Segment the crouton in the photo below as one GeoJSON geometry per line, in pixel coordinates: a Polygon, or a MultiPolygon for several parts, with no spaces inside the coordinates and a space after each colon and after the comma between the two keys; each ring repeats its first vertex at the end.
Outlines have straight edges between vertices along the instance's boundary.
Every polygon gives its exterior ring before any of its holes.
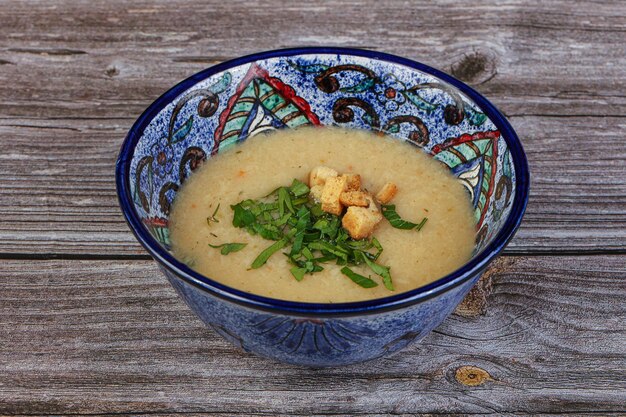
{"type": "Polygon", "coordinates": [[[376,198],[380,203],[385,204],[391,201],[395,196],[397,192],[397,186],[393,183],[389,182],[384,185],[376,195],[376,198]]]}
{"type": "Polygon", "coordinates": [[[355,174],[349,173],[341,175],[347,178],[347,190],[350,191],[359,191],[361,188],[361,178],[359,174],[355,174]]]}
{"type": "Polygon", "coordinates": [[[319,166],[312,169],[309,175],[309,186],[312,187],[316,185],[320,185],[323,186],[329,178],[338,177],[338,172],[331,168],[324,166],[319,166]]]}
{"type": "Polygon", "coordinates": [[[323,211],[340,216],[343,210],[343,206],[340,201],[340,196],[346,189],[347,181],[345,177],[339,177],[331,177],[327,179],[322,192],[321,199],[321,207],[323,211]]]}
{"type": "Polygon", "coordinates": [[[378,223],[382,221],[383,217],[378,206],[371,195],[368,193],[363,193],[368,205],[367,207],[360,207],[354,206],[348,207],[347,211],[342,220],[342,225],[348,232],[353,239],[363,239],[371,236],[378,223]]]}
{"type": "Polygon", "coordinates": [[[374,209],[354,206],[348,207],[346,214],[342,218],[342,227],[347,230],[350,236],[354,239],[363,239],[371,236],[377,224],[381,221],[383,216],[377,210],[377,208],[374,204],[374,209]]]}
{"type": "Polygon", "coordinates": [[[341,194],[340,199],[341,204],[345,206],[351,206],[368,207],[369,203],[367,198],[367,194],[361,191],[346,191],[341,194]]]}
{"type": "Polygon", "coordinates": [[[320,202],[321,200],[323,190],[324,186],[322,185],[315,185],[310,188],[310,192],[309,193],[315,202],[320,202]]]}
{"type": "MultiPolygon", "coordinates": [[[[380,208],[374,198],[371,194],[366,192],[365,194],[368,202],[368,210],[373,213],[376,214],[381,214],[381,212],[380,208]]],[[[382,216],[381,219],[382,221],[382,216]]]]}

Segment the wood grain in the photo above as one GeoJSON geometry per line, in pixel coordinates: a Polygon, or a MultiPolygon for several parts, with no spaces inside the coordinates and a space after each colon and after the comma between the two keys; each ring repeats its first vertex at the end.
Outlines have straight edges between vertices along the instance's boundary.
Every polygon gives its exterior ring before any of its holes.
{"type": "MultiPolygon", "coordinates": [[[[46,122],[24,119],[0,120],[0,145],[9,151],[0,157],[0,170],[6,173],[0,179],[0,253],[131,255],[145,253],[129,231],[119,211],[114,182],[114,165],[119,146],[131,122],[126,119],[96,120],[66,119],[46,122]]],[[[532,117],[511,117],[512,122],[522,137],[529,160],[532,179],[530,201],[523,225],[508,249],[509,253],[580,251],[626,251],[626,163],[626,140],[623,134],[626,119],[532,117]]]]}
{"type": "Polygon", "coordinates": [[[211,64],[261,50],[307,45],[335,45],[363,47],[386,51],[415,59],[450,72],[478,87],[509,115],[626,116],[625,42],[626,36],[626,12],[619,2],[578,1],[575,8],[566,0],[535,2],[519,0],[474,2],[470,0],[410,3],[395,1],[378,2],[374,0],[335,2],[317,0],[290,6],[275,0],[262,2],[237,0],[228,2],[154,1],[67,2],[55,1],[6,2],[0,5],[0,39],[4,39],[0,54],[4,82],[0,84],[0,114],[13,117],[126,117],[139,114],[150,99],[154,99],[175,82],[211,64]]]}
{"type": "Polygon", "coordinates": [[[0,268],[0,414],[201,413],[289,415],[392,413],[549,413],[626,412],[626,313],[624,309],[626,258],[619,256],[539,257],[504,257],[490,268],[491,293],[487,298],[485,313],[472,318],[453,315],[424,341],[391,358],[343,368],[315,370],[280,364],[239,352],[203,326],[177,297],[151,261],[5,261],[0,268]],[[473,385],[459,375],[476,367],[488,376],[473,385]]]}
{"type": "Polygon", "coordinates": [[[623,134],[626,117],[626,10],[609,3],[580,2],[575,9],[563,1],[532,5],[525,1],[425,3],[406,8],[405,2],[312,2],[296,7],[281,7],[278,2],[145,2],[54,2],[0,3],[0,112],[0,145],[6,150],[0,158],[0,216],[0,254],[77,255],[136,255],[144,253],[129,233],[118,211],[113,183],[113,167],[118,148],[133,120],[151,101],[177,81],[211,64],[249,52],[286,46],[334,44],[383,50],[414,58],[443,69],[472,84],[508,114],[527,147],[533,177],[531,201],[525,222],[508,253],[594,251],[623,253],[626,249],[626,140],[623,134]]]}
{"type": "Polygon", "coordinates": [[[282,2],[264,1],[115,0],[104,2],[54,0],[0,1],[0,318],[0,415],[163,415],[214,416],[413,415],[417,413],[460,415],[626,415],[626,137],[626,9],[622,1],[451,0],[411,2],[390,0],[282,2]],[[117,208],[113,172],[118,149],[130,125],[149,103],[177,82],[202,69],[228,59],[262,50],[307,45],[330,45],[369,48],[405,56],[447,71],[481,91],[509,117],[525,145],[531,168],[531,196],[525,220],[515,239],[455,314],[423,341],[394,357],[348,368],[312,370],[275,363],[241,353],[204,327],[179,300],[128,230],[117,208]],[[84,260],[38,260],[58,257],[84,260]]]}

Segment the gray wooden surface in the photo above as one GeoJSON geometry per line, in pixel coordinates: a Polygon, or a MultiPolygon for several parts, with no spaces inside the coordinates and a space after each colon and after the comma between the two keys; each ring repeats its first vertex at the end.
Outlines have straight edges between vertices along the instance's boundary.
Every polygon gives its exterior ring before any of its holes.
{"type": "Polygon", "coordinates": [[[0,1],[0,312],[0,415],[110,415],[128,414],[251,415],[482,414],[625,415],[626,406],[626,4],[622,1],[463,1],[417,2],[377,1],[314,2],[192,1],[52,1],[0,1]],[[448,71],[478,89],[506,113],[524,142],[532,172],[531,198],[523,226],[503,256],[490,269],[485,280],[450,319],[422,342],[391,358],[339,369],[313,370],[278,364],[239,352],[203,326],[176,297],[126,227],[117,207],[112,171],[117,151],[131,123],[152,100],[178,81],[214,63],[255,51],[301,45],[359,46],[403,55],[448,71]]]}

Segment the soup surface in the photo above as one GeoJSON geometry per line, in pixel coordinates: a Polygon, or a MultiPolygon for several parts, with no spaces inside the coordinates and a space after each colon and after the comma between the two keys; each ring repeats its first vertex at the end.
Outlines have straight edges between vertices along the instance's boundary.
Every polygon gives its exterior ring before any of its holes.
{"type": "MultiPolygon", "coordinates": [[[[363,131],[327,127],[319,128],[284,129],[267,135],[256,136],[210,159],[187,180],[175,199],[170,218],[170,235],[175,256],[189,264],[193,269],[224,284],[245,291],[278,299],[308,302],[334,303],[379,298],[407,291],[427,284],[459,268],[470,258],[474,245],[475,225],[467,192],[447,168],[415,147],[393,139],[363,131]],[[289,186],[295,178],[308,184],[309,171],[322,164],[343,173],[359,173],[365,189],[376,191],[388,182],[396,183],[398,191],[392,202],[401,218],[417,223],[427,216],[427,221],[420,231],[396,229],[384,218],[373,233],[384,249],[378,260],[380,264],[389,266],[395,290],[391,292],[382,284],[372,288],[364,288],[356,284],[340,271],[342,267],[332,263],[324,264],[324,271],[306,275],[298,282],[290,272],[292,266],[282,252],[288,251],[288,247],[272,255],[265,265],[257,269],[249,268],[256,257],[273,242],[233,226],[233,211],[230,206],[246,199],[259,199],[281,186],[289,186]],[[210,246],[234,242],[247,243],[243,249],[225,255],[210,246]],[[215,221],[206,220],[215,214],[215,221]]],[[[349,268],[380,283],[380,279],[364,264],[349,268]]]]}

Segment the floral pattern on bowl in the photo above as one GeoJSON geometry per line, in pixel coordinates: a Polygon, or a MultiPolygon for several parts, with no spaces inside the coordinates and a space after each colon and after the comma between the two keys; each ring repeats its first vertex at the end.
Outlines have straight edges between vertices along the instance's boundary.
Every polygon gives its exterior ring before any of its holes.
{"type": "Polygon", "coordinates": [[[477,224],[477,241],[479,250],[490,241],[510,207],[515,173],[499,131],[481,110],[455,89],[424,73],[398,71],[395,65],[363,58],[332,55],[299,55],[288,59],[276,58],[258,61],[214,75],[178,97],[150,123],[136,149],[131,170],[134,181],[131,185],[138,212],[162,244],[169,246],[168,234],[159,229],[166,227],[170,205],[177,189],[199,163],[240,141],[270,129],[293,128],[304,125],[334,125],[385,132],[419,146],[449,167],[467,189],[473,202],[477,224]]]}
{"type": "Polygon", "coordinates": [[[332,48],[302,48],[296,50],[274,51],[243,58],[219,65],[186,80],[159,99],[142,115],[131,131],[118,161],[118,189],[123,210],[137,237],[157,260],[172,284],[195,312],[213,329],[240,347],[287,362],[319,366],[352,363],[388,354],[422,337],[445,318],[477,279],[488,262],[501,250],[518,226],[526,204],[528,188],[528,175],[525,157],[515,134],[501,114],[475,91],[448,76],[424,65],[392,56],[373,52],[332,48]],[[168,225],[171,204],[179,188],[200,164],[239,142],[274,129],[295,128],[306,125],[332,125],[383,132],[418,147],[448,167],[466,189],[473,204],[476,223],[476,249],[473,259],[461,270],[421,289],[370,302],[331,306],[284,302],[246,294],[199,276],[171,258],[168,225]],[[394,310],[396,301],[407,306],[394,310]],[[155,241],[148,239],[143,230],[149,232],[155,241]]]}

